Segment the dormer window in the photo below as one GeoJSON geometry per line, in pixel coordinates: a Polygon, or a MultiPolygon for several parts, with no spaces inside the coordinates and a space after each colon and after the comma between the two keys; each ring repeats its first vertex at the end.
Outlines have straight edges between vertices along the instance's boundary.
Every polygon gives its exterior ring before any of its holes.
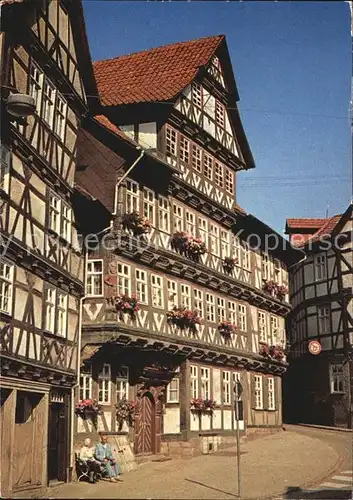
{"type": "Polygon", "coordinates": [[[196,82],[193,82],[191,87],[192,101],[195,105],[201,108],[202,106],[202,89],[201,85],[196,82]]]}

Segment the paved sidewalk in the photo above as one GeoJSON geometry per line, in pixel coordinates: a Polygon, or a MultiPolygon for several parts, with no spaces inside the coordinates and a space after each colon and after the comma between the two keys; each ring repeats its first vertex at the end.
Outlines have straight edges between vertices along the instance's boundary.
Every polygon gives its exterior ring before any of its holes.
{"type": "MultiPolygon", "coordinates": [[[[215,453],[185,460],[177,459],[160,463],[148,463],[141,465],[138,469],[123,476],[124,482],[116,484],[102,481],[94,486],[84,482],[67,484],[51,490],[48,494],[50,498],[115,498],[138,499],[216,499],[236,498],[237,493],[237,472],[235,447],[215,453]]],[[[285,492],[290,487],[306,487],[324,480],[339,465],[339,456],[333,448],[319,439],[291,431],[286,431],[242,444],[241,448],[242,490],[242,499],[256,499],[277,496],[285,492]]]]}

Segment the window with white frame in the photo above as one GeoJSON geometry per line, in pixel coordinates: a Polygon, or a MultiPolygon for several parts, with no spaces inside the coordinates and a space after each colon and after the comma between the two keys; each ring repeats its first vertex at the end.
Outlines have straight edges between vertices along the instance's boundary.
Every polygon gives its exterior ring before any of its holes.
{"type": "Polygon", "coordinates": [[[185,212],[186,220],[186,231],[191,235],[195,237],[196,235],[196,221],[195,214],[186,210],[185,212]]]}
{"type": "Polygon", "coordinates": [[[229,301],[228,304],[228,312],[229,320],[232,324],[237,325],[237,305],[235,302],[231,301],[229,301]]]}
{"type": "Polygon", "coordinates": [[[254,375],[254,387],[255,395],[254,393],[255,405],[255,409],[263,409],[263,393],[262,376],[258,375],[254,375]]]}
{"type": "Polygon", "coordinates": [[[204,399],[210,399],[210,369],[205,367],[201,367],[200,371],[201,373],[201,398],[204,399]]]}
{"type": "Polygon", "coordinates": [[[225,169],[225,188],[227,192],[233,195],[234,193],[234,174],[231,170],[227,169],[225,169]]]}
{"type": "Polygon", "coordinates": [[[174,156],[176,156],[177,151],[176,132],[175,130],[169,127],[166,127],[166,152],[174,156]]]}
{"type": "Polygon", "coordinates": [[[241,331],[247,331],[247,315],[246,306],[241,304],[238,304],[238,326],[241,331]]]}
{"type": "Polygon", "coordinates": [[[195,170],[200,173],[202,172],[202,149],[194,144],[192,146],[192,165],[195,170]]]}
{"type": "Polygon", "coordinates": [[[204,175],[206,179],[212,180],[213,178],[213,158],[209,155],[205,153],[204,154],[204,175]]]}
{"type": "Polygon", "coordinates": [[[330,308],[327,306],[317,307],[318,314],[319,328],[319,333],[322,334],[326,334],[330,332],[330,308]]]}
{"type": "Polygon", "coordinates": [[[153,307],[162,308],[164,307],[164,302],[163,283],[163,279],[162,277],[157,275],[151,274],[151,283],[152,303],[153,307]]]}
{"type": "Polygon", "coordinates": [[[190,145],[189,140],[188,140],[183,136],[181,134],[180,138],[180,142],[179,155],[180,160],[186,163],[189,163],[189,157],[190,145]]]}
{"type": "Polygon", "coordinates": [[[268,254],[264,253],[262,253],[262,278],[266,280],[269,279],[270,275],[269,268],[269,258],[268,254]]]}
{"type": "Polygon", "coordinates": [[[81,366],[80,375],[80,400],[88,399],[92,399],[92,368],[91,364],[87,364],[82,367],[81,366]]]}
{"type": "Polygon", "coordinates": [[[159,197],[158,202],[158,216],[159,228],[160,230],[165,232],[170,233],[170,218],[169,201],[168,199],[163,197],[159,197]]]}
{"type": "Polygon", "coordinates": [[[49,197],[49,228],[64,239],[69,243],[71,242],[72,214],[72,209],[58,196],[52,192],[50,192],[49,197]]]}
{"type": "Polygon", "coordinates": [[[178,403],[179,401],[179,378],[173,378],[170,382],[167,387],[167,403],[178,403]]]}
{"type": "Polygon", "coordinates": [[[135,212],[139,212],[139,186],[137,182],[131,180],[127,180],[126,183],[126,212],[129,213],[135,212]]]}
{"type": "Polygon", "coordinates": [[[218,322],[220,323],[226,320],[226,304],[225,299],[218,297],[217,300],[217,304],[218,322]]]}
{"type": "Polygon", "coordinates": [[[241,252],[241,245],[239,237],[238,237],[234,235],[233,238],[233,255],[239,265],[243,264],[242,263],[241,252]]]}
{"type": "Polygon", "coordinates": [[[341,364],[335,363],[337,364],[331,364],[330,367],[330,389],[331,393],[340,393],[344,392],[344,378],[343,365],[341,364]]]}
{"type": "Polygon", "coordinates": [[[168,302],[168,310],[172,310],[174,306],[178,306],[178,293],[177,282],[172,280],[167,280],[167,284],[168,302]]]}
{"type": "Polygon", "coordinates": [[[30,89],[29,91],[31,96],[35,100],[36,108],[37,113],[40,115],[41,107],[41,98],[43,83],[44,75],[38,67],[32,62],[30,69],[30,89]]]}
{"type": "Polygon", "coordinates": [[[61,336],[66,337],[67,333],[67,313],[68,315],[67,306],[68,298],[66,293],[64,293],[57,291],[57,320],[56,333],[61,336]]]}
{"type": "Polygon", "coordinates": [[[110,404],[111,381],[111,368],[110,364],[103,364],[102,369],[98,376],[98,404],[110,404]]]}
{"type": "Polygon", "coordinates": [[[281,263],[279,259],[274,258],[274,267],[275,279],[277,283],[281,284],[282,282],[282,272],[281,263]]]}
{"type": "Polygon", "coordinates": [[[131,295],[131,271],[130,266],[127,265],[119,262],[117,264],[117,291],[118,295],[126,295],[130,297],[131,295]]]}
{"type": "Polygon", "coordinates": [[[251,270],[250,257],[250,251],[249,246],[246,241],[242,241],[241,244],[242,248],[243,264],[244,269],[249,270],[251,270]]]}
{"type": "Polygon", "coordinates": [[[268,409],[271,410],[275,410],[276,405],[275,398],[275,387],[274,378],[272,377],[268,377],[267,381],[268,385],[268,409]]]}
{"type": "Polygon", "coordinates": [[[231,391],[230,372],[228,371],[223,371],[222,374],[222,384],[223,404],[226,405],[230,405],[231,403],[231,391]]]}
{"type": "Polygon", "coordinates": [[[173,220],[174,228],[174,232],[182,232],[184,229],[184,212],[183,207],[180,206],[174,203],[173,208],[173,216],[174,214],[173,220]]]}
{"type": "Polygon", "coordinates": [[[190,365],[190,395],[192,399],[194,399],[198,398],[198,367],[194,365],[190,365]]]}
{"type": "Polygon", "coordinates": [[[230,235],[228,231],[224,230],[221,230],[221,256],[223,259],[230,256],[230,243],[229,239],[230,235]]]}
{"type": "Polygon", "coordinates": [[[318,280],[325,279],[327,275],[326,270],[326,256],[324,255],[316,255],[314,260],[315,264],[315,279],[318,280]]]}
{"type": "Polygon", "coordinates": [[[212,254],[216,256],[220,256],[220,248],[219,231],[219,227],[213,224],[210,224],[210,249],[212,254]]]}
{"type": "Polygon", "coordinates": [[[215,323],[213,322],[217,321],[215,319],[215,299],[213,294],[207,293],[206,294],[206,317],[207,321],[215,323]]]}
{"type": "Polygon", "coordinates": [[[270,319],[271,329],[271,336],[272,342],[274,345],[278,343],[279,338],[279,320],[277,316],[275,316],[271,315],[270,319]]]}
{"type": "Polygon", "coordinates": [[[101,296],[103,293],[103,260],[99,259],[99,260],[87,260],[86,283],[86,296],[101,296]]]}
{"type": "Polygon", "coordinates": [[[9,192],[9,179],[10,175],[11,155],[11,150],[1,142],[0,147],[0,189],[7,193],[9,192]]]}
{"type": "Polygon", "coordinates": [[[191,295],[190,286],[182,283],[181,285],[180,283],[180,295],[181,305],[185,306],[188,309],[192,308],[191,307],[191,295]]]}
{"type": "Polygon", "coordinates": [[[201,108],[202,106],[202,88],[200,84],[196,82],[193,82],[191,86],[191,92],[192,102],[196,105],[201,108]]]}
{"type": "Polygon", "coordinates": [[[258,323],[259,341],[262,342],[266,342],[268,341],[267,334],[267,329],[266,316],[265,312],[261,311],[258,311],[258,323]]]}
{"type": "Polygon", "coordinates": [[[204,317],[204,310],[203,295],[203,291],[202,291],[198,289],[194,289],[194,307],[195,311],[197,311],[199,317],[202,318],[204,317]]]}
{"type": "Polygon", "coordinates": [[[66,117],[67,104],[61,96],[57,96],[55,110],[55,118],[56,116],[54,132],[60,137],[61,140],[64,140],[65,129],[66,117]]]}
{"type": "Polygon", "coordinates": [[[55,88],[47,79],[44,84],[43,97],[43,106],[42,117],[52,129],[53,126],[54,116],[55,88]]]}
{"type": "Polygon", "coordinates": [[[14,266],[2,258],[0,260],[0,311],[8,314],[12,314],[12,304],[13,284],[13,280],[14,266]]]}
{"type": "Polygon", "coordinates": [[[147,275],[146,271],[139,269],[135,268],[136,287],[137,297],[138,301],[142,304],[147,304],[148,302],[148,294],[147,275]]]}
{"type": "Polygon", "coordinates": [[[215,185],[216,183],[219,187],[223,188],[223,183],[224,179],[223,174],[223,165],[216,161],[215,160],[214,171],[214,177],[215,185]]]}
{"type": "Polygon", "coordinates": [[[154,192],[148,188],[144,187],[143,190],[143,212],[145,217],[151,222],[154,227],[155,224],[155,199],[154,192]]]}
{"type": "Polygon", "coordinates": [[[199,237],[203,242],[207,244],[208,236],[208,224],[206,219],[200,218],[198,220],[198,225],[199,237]]]}
{"type": "Polygon", "coordinates": [[[45,290],[45,330],[52,333],[55,333],[55,323],[56,301],[56,289],[53,287],[47,287],[45,290]]]}
{"type": "Polygon", "coordinates": [[[225,109],[223,104],[217,100],[216,99],[215,111],[215,115],[216,123],[223,128],[225,127],[225,109]]]}
{"type": "Polygon", "coordinates": [[[127,400],[128,399],[129,381],[128,383],[129,375],[128,367],[124,366],[123,366],[118,369],[118,370],[116,374],[116,400],[119,401],[126,399],[127,400]]]}

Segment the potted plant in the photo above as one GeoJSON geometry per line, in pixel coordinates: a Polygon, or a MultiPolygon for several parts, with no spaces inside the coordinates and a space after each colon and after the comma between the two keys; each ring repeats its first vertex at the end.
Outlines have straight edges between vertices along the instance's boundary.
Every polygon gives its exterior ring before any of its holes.
{"type": "Polygon", "coordinates": [[[270,348],[268,344],[264,343],[260,345],[259,354],[263,356],[263,357],[270,358],[270,348]]]}
{"type": "Polygon", "coordinates": [[[139,309],[139,305],[136,297],[130,297],[127,295],[117,295],[110,299],[113,304],[118,312],[121,319],[123,319],[123,314],[129,314],[132,320],[136,318],[136,314],[139,309]]]}
{"type": "Polygon", "coordinates": [[[180,252],[180,253],[185,254],[186,252],[187,247],[188,235],[186,232],[177,232],[172,235],[170,242],[172,249],[173,249],[180,252]]]}
{"type": "Polygon", "coordinates": [[[288,287],[284,284],[282,285],[278,285],[276,290],[277,298],[280,300],[284,300],[285,296],[288,292],[288,287]]]}
{"type": "Polygon", "coordinates": [[[279,345],[272,345],[274,346],[270,346],[269,350],[271,358],[281,361],[284,360],[285,356],[285,353],[283,348],[279,345]]]}
{"type": "Polygon", "coordinates": [[[168,324],[176,325],[178,327],[183,330],[185,329],[189,329],[194,332],[196,331],[196,325],[201,323],[200,319],[198,315],[197,311],[190,310],[183,306],[174,306],[172,310],[167,313],[167,320],[168,324]]]}
{"type": "Polygon", "coordinates": [[[273,280],[266,280],[263,286],[263,290],[267,293],[273,296],[275,296],[277,292],[277,283],[273,280]]]}
{"type": "Polygon", "coordinates": [[[98,404],[96,400],[92,399],[85,399],[77,402],[75,406],[75,411],[76,415],[86,420],[87,419],[92,419],[92,420],[96,419],[99,414],[101,414],[101,408],[98,404]]]}
{"type": "Polygon", "coordinates": [[[151,221],[144,216],[135,211],[128,214],[124,214],[122,221],[122,225],[124,229],[131,230],[135,236],[145,234],[151,231],[152,225],[151,221]]]}
{"type": "Polygon", "coordinates": [[[135,409],[137,404],[135,400],[134,402],[128,401],[125,397],[116,403],[116,416],[120,431],[125,420],[129,427],[132,427],[134,422],[134,417],[135,409]]]}
{"type": "Polygon", "coordinates": [[[173,249],[188,257],[193,259],[197,259],[207,251],[205,243],[199,238],[197,238],[185,232],[177,232],[172,235],[170,243],[172,248],[173,249]]]}
{"type": "Polygon", "coordinates": [[[237,258],[229,257],[225,257],[222,262],[223,269],[228,273],[231,273],[234,269],[237,264],[238,264],[238,260],[237,258]]]}
{"type": "Polygon", "coordinates": [[[208,413],[209,411],[211,414],[216,407],[217,406],[215,401],[209,399],[197,398],[193,398],[190,402],[190,409],[194,411],[196,411],[200,413],[208,413]]]}
{"type": "Polygon", "coordinates": [[[229,321],[224,320],[218,325],[218,329],[221,334],[222,335],[227,338],[230,338],[232,334],[234,334],[237,328],[237,326],[233,324],[229,321]]]}

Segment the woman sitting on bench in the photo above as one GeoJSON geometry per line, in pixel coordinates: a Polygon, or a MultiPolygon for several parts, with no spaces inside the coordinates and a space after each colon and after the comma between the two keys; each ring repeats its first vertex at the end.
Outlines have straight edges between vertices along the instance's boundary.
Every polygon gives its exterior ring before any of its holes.
{"type": "Polygon", "coordinates": [[[95,449],[92,446],[91,439],[87,437],[84,441],[84,445],[80,451],[80,460],[86,463],[88,467],[89,473],[89,483],[93,483],[97,481],[97,474],[101,472],[101,467],[100,462],[95,459],[94,456],[95,449]]]}

